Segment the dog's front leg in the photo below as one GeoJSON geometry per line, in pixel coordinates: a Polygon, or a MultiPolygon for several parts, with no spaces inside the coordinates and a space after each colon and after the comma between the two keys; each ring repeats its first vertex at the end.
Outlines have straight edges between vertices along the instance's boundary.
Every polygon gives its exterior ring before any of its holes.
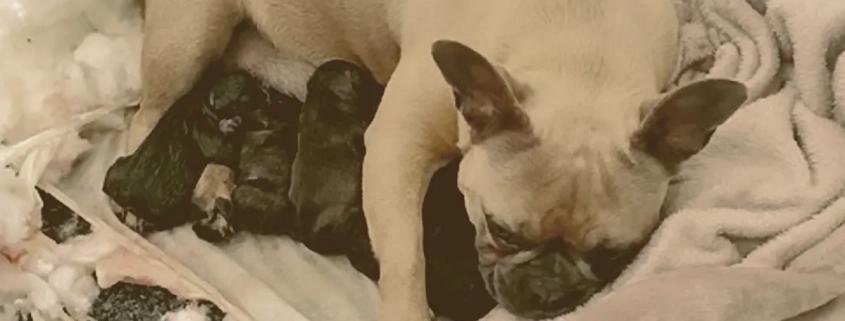
{"type": "Polygon", "coordinates": [[[142,57],[142,75],[143,95],[139,110],[133,117],[129,127],[127,153],[133,153],[169,107],[180,97],[191,89],[206,66],[213,60],[221,57],[233,32],[234,27],[242,20],[241,10],[233,0],[145,0],[142,57]]]}
{"type": "Polygon", "coordinates": [[[448,88],[432,84],[431,79],[438,79],[428,71],[436,71],[428,56],[421,58],[399,66],[388,84],[377,114],[365,136],[367,152],[363,164],[363,203],[371,242],[380,266],[379,286],[382,299],[380,321],[427,321],[431,320],[426,298],[425,277],[425,265],[422,240],[423,231],[421,213],[422,201],[433,173],[450,158],[458,156],[459,152],[455,146],[456,135],[456,112],[450,105],[448,88]]]}

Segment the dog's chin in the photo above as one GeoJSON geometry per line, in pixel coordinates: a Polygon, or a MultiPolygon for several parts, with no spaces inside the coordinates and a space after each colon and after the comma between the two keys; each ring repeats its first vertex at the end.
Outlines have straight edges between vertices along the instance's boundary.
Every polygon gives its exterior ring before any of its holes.
{"type": "Polygon", "coordinates": [[[588,301],[592,296],[600,291],[608,282],[597,279],[587,271],[586,272],[564,254],[556,251],[549,251],[524,262],[518,263],[502,262],[490,265],[481,265],[479,269],[484,279],[487,290],[494,299],[503,307],[511,313],[519,317],[534,320],[550,319],[571,312],[588,301]]]}

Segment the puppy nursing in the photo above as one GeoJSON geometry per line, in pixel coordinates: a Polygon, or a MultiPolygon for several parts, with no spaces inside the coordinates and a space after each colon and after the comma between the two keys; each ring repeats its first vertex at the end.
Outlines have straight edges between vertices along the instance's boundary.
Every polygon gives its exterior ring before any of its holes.
{"type": "Polygon", "coordinates": [[[361,168],[365,152],[363,140],[364,132],[372,120],[383,92],[382,86],[378,84],[368,71],[349,62],[334,60],[321,65],[310,78],[307,85],[307,97],[299,117],[299,127],[298,148],[293,167],[293,176],[290,197],[296,207],[297,219],[297,238],[313,251],[323,254],[348,254],[351,262],[358,270],[373,279],[378,278],[378,266],[372,253],[361,203],[361,168]]]}
{"type": "Polygon", "coordinates": [[[207,90],[206,84],[199,84],[195,90],[181,98],[176,104],[180,108],[171,108],[161,122],[160,121],[134,154],[118,158],[106,173],[103,190],[121,209],[117,213],[132,227],[142,234],[168,229],[204,218],[208,215],[192,201],[194,189],[204,169],[211,159],[226,163],[235,162],[234,147],[224,140],[215,128],[203,122],[195,121],[202,118],[202,110],[203,92],[207,90]],[[134,216],[138,221],[128,222],[134,216]]]}
{"type": "MultiPolygon", "coordinates": [[[[281,137],[294,137],[280,140],[284,152],[290,153],[286,164],[289,169],[295,147],[295,120],[300,103],[263,86],[250,76],[240,72],[221,74],[209,72],[193,90],[178,101],[175,108],[170,108],[162,121],[157,124],[135,153],[119,158],[108,170],[103,189],[121,209],[117,213],[127,223],[143,234],[170,229],[191,222],[198,222],[193,227],[198,236],[212,242],[224,241],[233,235],[239,227],[233,216],[235,209],[228,193],[208,199],[196,199],[195,190],[206,165],[234,168],[242,165],[257,168],[243,171],[247,180],[263,166],[284,167],[284,158],[260,160],[262,154],[254,150],[269,151],[277,142],[256,129],[282,132],[281,137]],[[136,218],[138,222],[126,221],[136,218]]],[[[248,229],[257,225],[241,216],[241,223],[248,229]]],[[[258,217],[286,214],[290,217],[291,213],[262,212],[258,217]]],[[[285,174],[274,170],[266,172],[276,175],[285,174]]],[[[288,183],[282,182],[282,190],[287,191],[288,183]]],[[[249,193],[237,193],[242,200],[249,193]]],[[[250,185],[241,182],[240,189],[250,185]]]]}
{"type": "MultiPolygon", "coordinates": [[[[209,113],[214,116],[209,117],[228,138],[239,143],[240,149],[238,164],[234,165],[236,180],[230,206],[234,214],[234,224],[237,229],[257,234],[271,234],[276,235],[287,234],[292,231],[294,209],[288,197],[287,192],[290,186],[290,171],[296,149],[297,121],[300,111],[301,103],[295,99],[263,86],[253,95],[258,102],[249,102],[243,106],[252,106],[251,111],[240,107],[218,109],[209,113]],[[262,107],[253,108],[257,105],[262,107]]],[[[230,99],[244,99],[244,95],[240,94],[230,99]]],[[[243,79],[252,79],[245,75],[243,79]]]]}

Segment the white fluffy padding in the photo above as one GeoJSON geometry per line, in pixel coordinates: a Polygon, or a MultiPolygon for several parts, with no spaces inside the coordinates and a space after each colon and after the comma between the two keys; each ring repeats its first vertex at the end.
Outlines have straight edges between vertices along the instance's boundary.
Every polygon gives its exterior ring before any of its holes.
{"type": "MultiPolygon", "coordinates": [[[[747,2],[734,0],[681,0],[679,13],[683,21],[684,62],[679,77],[681,85],[700,78],[721,77],[743,81],[749,88],[749,103],[718,129],[705,149],[687,162],[669,192],[667,210],[671,215],[660,227],[644,251],[611,288],[559,321],[648,320],[779,320],[822,321],[845,319],[845,224],[845,165],[845,135],[842,103],[845,92],[845,2],[834,0],[776,0],[747,2]],[[778,60],[779,51],[794,61],[794,66],[778,60]]],[[[498,309],[486,317],[484,321],[511,321],[517,319],[498,309]]]]}
{"type": "MultiPolygon", "coordinates": [[[[134,0],[73,0],[69,1],[47,0],[8,0],[0,4],[0,25],[0,70],[0,142],[8,147],[42,131],[65,123],[70,116],[104,106],[121,106],[129,104],[138,99],[140,91],[140,16],[134,0]]],[[[72,163],[91,146],[71,130],[51,146],[44,146],[52,156],[45,174],[37,177],[46,181],[55,182],[69,171],[72,163]]],[[[15,159],[19,167],[23,160],[15,159]]]]}
{"type": "Polygon", "coordinates": [[[0,284],[4,284],[0,291],[0,297],[13,298],[17,296],[23,295],[28,298],[32,306],[37,309],[46,312],[50,315],[58,315],[61,311],[60,301],[57,295],[47,283],[36,275],[32,273],[23,271],[17,266],[13,265],[4,258],[0,256],[0,284]]]}
{"type": "Polygon", "coordinates": [[[137,98],[140,87],[140,19],[121,19],[119,23],[103,18],[107,16],[138,16],[138,9],[131,6],[133,0],[80,0],[64,1],[54,0],[34,1],[10,0],[0,3],[0,68],[0,167],[14,166],[17,178],[4,169],[0,198],[7,207],[9,214],[0,219],[0,246],[8,246],[37,230],[41,223],[39,211],[42,205],[33,187],[40,181],[55,182],[70,171],[74,161],[92,146],[80,137],[76,129],[63,127],[76,120],[72,116],[98,108],[126,105],[137,98]],[[41,140],[36,144],[29,138],[49,129],[55,132],[50,138],[41,140]],[[110,8],[124,10],[120,13],[107,14],[91,8],[110,8]],[[95,30],[91,27],[114,28],[113,34],[107,30],[95,30]],[[23,183],[24,187],[10,188],[10,184],[23,183]]]}
{"type": "Polygon", "coordinates": [[[3,207],[0,213],[0,249],[12,246],[22,241],[34,231],[38,229],[33,226],[29,216],[32,209],[32,205],[29,201],[29,196],[28,187],[20,180],[12,169],[6,168],[0,168],[0,203],[3,207]]]}
{"type": "Polygon", "coordinates": [[[2,259],[0,271],[0,291],[15,291],[28,295],[30,306],[52,318],[61,313],[63,305],[73,312],[84,315],[99,290],[90,275],[96,255],[103,255],[104,242],[84,244],[73,242],[57,248],[45,237],[37,233],[41,224],[40,212],[42,203],[34,187],[40,182],[56,182],[71,171],[72,164],[93,146],[79,135],[80,128],[138,99],[140,88],[140,39],[141,21],[136,0],[8,0],[0,2],[0,78],[0,203],[3,207],[0,216],[0,250],[21,260],[20,266],[14,266],[2,259]]]}
{"type": "Polygon", "coordinates": [[[166,314],[162,317],[161,321],[209,321],[210,319],[207,315],[207,309],[203,307],[190,305],[183,309],[176,311],[170,312],[166,314]]]}

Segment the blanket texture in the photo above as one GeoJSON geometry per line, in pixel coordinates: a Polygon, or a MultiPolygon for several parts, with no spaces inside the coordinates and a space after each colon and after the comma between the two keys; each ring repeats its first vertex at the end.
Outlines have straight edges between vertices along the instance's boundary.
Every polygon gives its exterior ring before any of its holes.
{"type": "MultiPolygon", "coordinates": [[[[684,0],[677,3],[682,32],[683,53],[678,73],[678,86],[703,78],[720,77],[743,81],[749,88],[749,102],[718,130],[707,147],[687,163],[671,186],[665,210],[669,215],[640,256],[609,289],[569,315],[557,318],[561,321],[644,320],[845,320],[845,197],[845,166],[841,165],[845,155],[845,54],[845,0],[684,0]]],[[[502,310],[494,310],[483,321],[517,320],[502,310]]]]}

